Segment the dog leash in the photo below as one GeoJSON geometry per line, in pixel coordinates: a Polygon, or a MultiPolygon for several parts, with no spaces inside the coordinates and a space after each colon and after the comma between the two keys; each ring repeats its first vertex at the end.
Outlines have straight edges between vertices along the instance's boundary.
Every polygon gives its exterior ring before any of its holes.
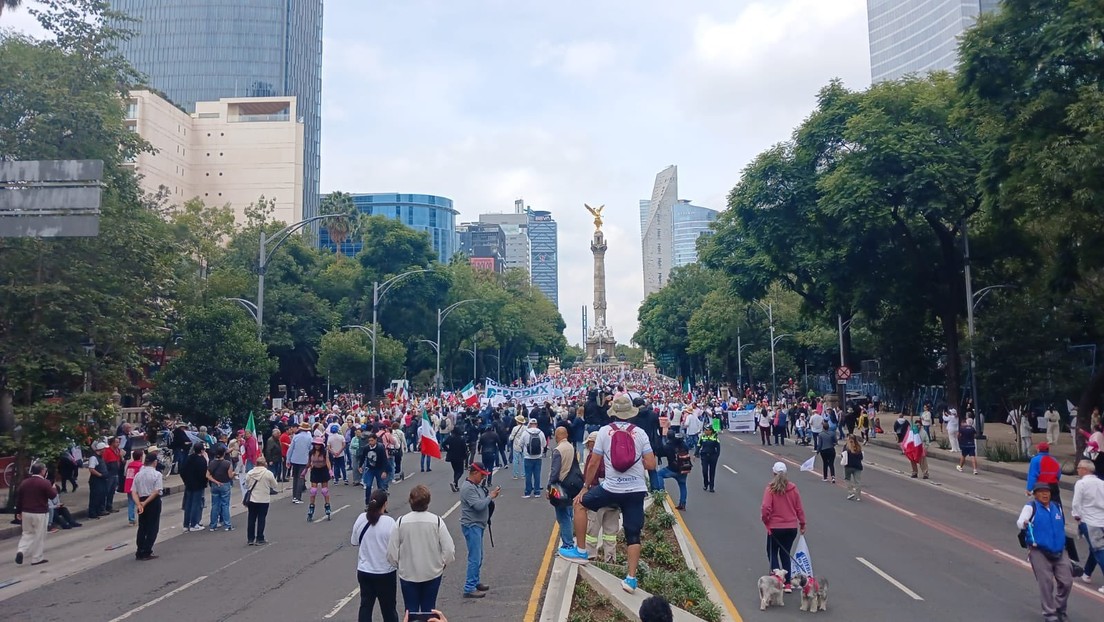
{"type": "Polygon", "coordinates": [[[779,549],[785,550],[787,555],[791,560],[795,564],[799,566],[802,564],[790,553],[789,549],[786,549],[778,539],[777,539],[772,532],[769,536],[775,543],[779,549]]]}

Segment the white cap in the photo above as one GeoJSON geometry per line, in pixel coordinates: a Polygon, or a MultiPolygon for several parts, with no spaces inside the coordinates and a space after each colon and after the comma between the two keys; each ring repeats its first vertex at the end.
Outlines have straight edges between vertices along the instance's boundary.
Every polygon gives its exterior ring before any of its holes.
{"type": "Polygon", "coordinates": [[[102,441],[98,441],[92,444],[92,449],[95,451],[99,451],[104,450],[108,445],[102,441]]]}
{"type": "Polygon", "coordinates": [[[780,461],[775,462],[772,468],[773,473],[777,474],[782,473],[787,473],[787,465],[780,461]]]}

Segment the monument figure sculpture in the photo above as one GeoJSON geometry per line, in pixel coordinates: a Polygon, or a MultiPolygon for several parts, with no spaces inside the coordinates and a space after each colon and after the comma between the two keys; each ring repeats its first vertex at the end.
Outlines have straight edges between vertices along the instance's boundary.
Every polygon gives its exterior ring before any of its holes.
{"type": "Polygon", "coordinates": [[[602,212],[604,208],[604,205],[602,205],[597,208],[593,208],[586,204],[584,206],[594,217],[594,224],[596,228],[600,230],[603,222],[602,217],[602,212]]]}
{"type": "Polygon", "coordinates": [[[595,228],[590,246],[593,256],[594,274],[593,278],[594,292],[593,306],[595,317],[595,323],[589,330],[586,338],[587,364],[601,366],[610,360],[610,353],[614,352],[616,341],[610,328],[606,326],[606,312],[607,308],[605,272],[605,255],[608,247],[601,228],[604,205],[594,208],[584,203],[585,208],[593,215],[595,228]]]}

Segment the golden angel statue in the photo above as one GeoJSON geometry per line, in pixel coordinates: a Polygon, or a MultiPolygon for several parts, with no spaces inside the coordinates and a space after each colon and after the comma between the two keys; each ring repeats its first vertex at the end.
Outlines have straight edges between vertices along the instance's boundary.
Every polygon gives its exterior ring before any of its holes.
{"type": "Polygon", "coordinates": [[[597,230],[601,228],[603,222],[602,217],[602,212],[604,208],[604,205],[602,205],[597,208],[593,208],[586,204],[584,204],[585,208],[594,216],[594,224],[597,230]]]}

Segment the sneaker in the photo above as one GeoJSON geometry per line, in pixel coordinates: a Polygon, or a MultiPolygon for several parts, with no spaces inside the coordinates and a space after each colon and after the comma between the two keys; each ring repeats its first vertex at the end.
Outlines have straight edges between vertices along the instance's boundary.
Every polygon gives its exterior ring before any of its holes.
{"type": "Polygon", "coordinates": [[[48,528],[48,533],[54,533],[58,532],[62,528],[56,526],[48,528]]]}
{"type": "Polygon", "coordinates": [[[911,478],[916,479],[918,477],[917,473],[912,473],[910,476],[911,478]]]}
{"type": "Polygon", "coordinates": [[[833,476],[831,479],[831,483],[835,484],[836,482],[836,478],[833,476]]]}
{"type": "Polygon", "coordinates": [[[1104,594],[1104,587],[1101,587],[1100,589],[1099,587],[1097,591],[1102,594],[1104,594]]]}
{"type": "Polygon", "coordinates": [[[295,504],[302,504],[303,502],[302,500],[298,499],[292,499],[292,503],[295,504]]]}
{"type": "Polygon", "coordinates": [[[476,585],[476,590],[482,592],[486,592],[490,590],[490,586],[480,583],[476,585]]]}
{"type": "Polygon", "coordinates": [[[229,532],[234,530],[234,527],[231,525],[227,525],[225,529],[225,531],[229,532]]]}
{"type": "Polygon", "coordinates": [[[978,470],[974,469],[976,470],[973,470],[973,475],[977,475],[979,474],[978,470]]]}
{"type": "Polygon", "coordinates": [[[522,497],[527,499],[531,497],[532,496],[528,493],[525,493],[522,497]]]}
{"type": "Polygon", "coordinates": [[[255,541],[251,540],[247,542],[248,547],[249,546],[255,546],[255,541]]]}
{"type": "Polygon", "coordinates": [[[792,589],[791,585],[787,584],[786,584],[783,589],[784,593],[788,593],[786,594],[792,593],[792,589]]]}
{"type": "Polygon", "coordinates": [[[963,467],[960,465],[956,465],[956,470],[959,472],[963,472],[963,467]]]}
{"type": "Polygon", "coordinates": [[[268,544],[268,541],[262,539],[254,541],[255,546],[263,546],[268,544]]]}
{"type": "Polygon", "coordinates": [[[626,592],[631,594],[635,592],[638,584],[636,577],[625,577],[621,583],[622,589],[626,592]]]}
{"type": "Polygon", "coordinates": [[[471,592],[463,592],[463,598],[468,599],[480,599],[485,597],[486,593],[475,591],[471,592]]]}
{"type": "Polygon", "coordinates": [[[1087,584],[1091,584],[1092,582],[1091,576],[1087,575],[1082,575],[1080,578],[1082,582],[1086,583],[1087,584]]]}
{"type": "Polygon", "coordinates": [[[585,550],[582,550],[577,547],[571,546],[573,547],[560,547],[557,552],[560,557],[568,561],[582,564],[586,564],[589,559],[585,550]]]}
{"type": "Polygon", "coordinates": [[[24,559],[24,554],[21,552],[17,552],[15,559],[16,564],[22,564],[24,559]]]}
{"type": "Polygon", "coordinates": [[[828,477],[827,479],[826,477],[821,480],[826,483],[828,482],[828,477]]]}
{"type": "Polygon", "coordinates": [[[185,532],[191,532],[192,530],[192,528],[190,527],[184,527],[183,530],[185,532]]]}
{"type": "Polygon", "coordinates": [[[928,480],[929,478],[929,476],[926,472],[921,479],[928,480]]]}

